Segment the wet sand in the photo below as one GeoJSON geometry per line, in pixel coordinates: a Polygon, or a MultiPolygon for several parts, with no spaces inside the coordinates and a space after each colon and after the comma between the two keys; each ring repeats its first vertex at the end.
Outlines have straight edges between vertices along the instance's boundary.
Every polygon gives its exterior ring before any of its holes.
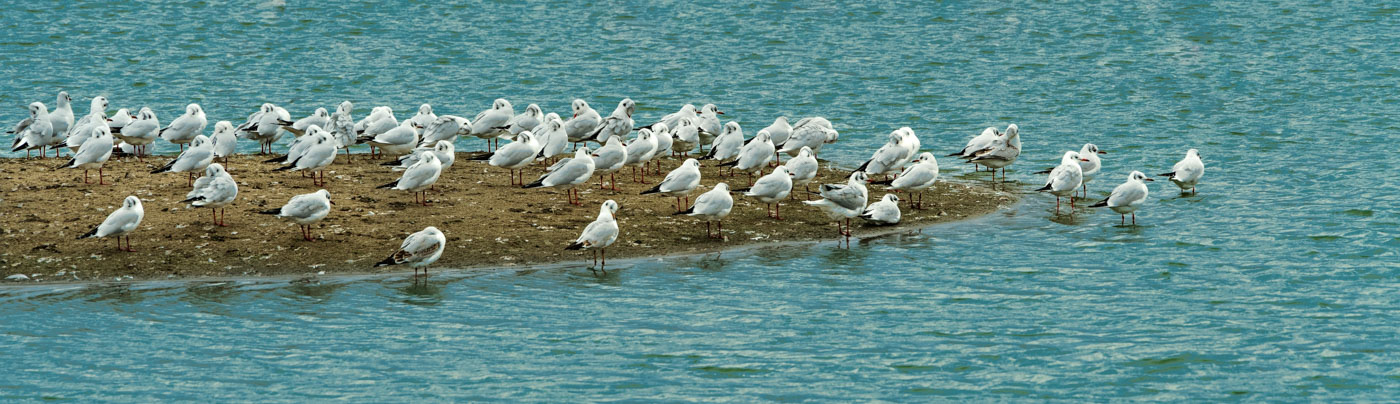
{"type": "MultiPolygon", "coordinates": [[[[661,174],[647,174],[647,184],[633,183],[630,167],[616,174],[619,191],[598,188],[597,182],[582,190],[583,207],[568,205],[562,191],[511,187],[507,171],[466,159],[477,152],[463,152],[428,195],[432,206],[419,206],[409,192],[374,189],[398,178],[398,174],[359,153],[347,164],[343,154],[325,174],[334,205],[331,215],[313,227],[314,241],[303,241],[294,223],[256,212],[280,207],[292,196],[320,189],[296,172],[271,172],[278,165],[260,162],[271,156],[236,156],[228,166],[239,186],[238,200],[227,208],[227,227],[213,226],[210,211],[181,203],[189,189],[184,173],[148,174],[174,156],[153,156],[141,161],[131,157],[114,157],[105,170],[109,184],[84,184],[82,170],[50,168],[64,162],[57,159],[0,159],[0,278],[22,273],[36,281],[57,282],[247,276],[293,276],[302,274],[375,272],[372,265],[394,251],[405,236],[430,225],[439,227],[448,237],[448,247],[436,268],[495,268],[575,261],[582,267],[591,265],[591,253],[563,250],[597,214],[601,202],[611,198],[619,203],[620,238],[606,253],[614,259],[712,252],[741,246],[796,241],[829,241],[835,249],[836,225],[817,209],[794,201],[783,203],[781,222],[767,217],[765,204],[734,193],[735,207],[724,223],[724,240],[706,238],[703,220],[673,215],[675,198],[637,194],[652,187],[683,159],[663,158],[661,174]],[[128,194],[140,197],[147,213],[139,229],[130,235],[135,252],[118,251],[113,238],[74,240],[99,224],[128,194]]],[[[1017,197],[975,183],[941,182],[925,194],[923,211],[902,206],[903,218],[898,226],[876,226],[852,221],[855,238],[976,217],[1013,203],[1017,197]]],[[[735,188],[746,187],[748,176],[722,177],[712,161],[702,167],[705,188],[692,195],[692,199],[722,180],[735,188]]],[[[820,183],[842,183],[849,172],[822,161],[823,170],[810,188],[820,183]]],[[[531,181],[543,172],[543,165],[527,168],[526,181],[531,181]]],[[[871,203],[885,194],[882,186],[872,185],[871,203]]]]}

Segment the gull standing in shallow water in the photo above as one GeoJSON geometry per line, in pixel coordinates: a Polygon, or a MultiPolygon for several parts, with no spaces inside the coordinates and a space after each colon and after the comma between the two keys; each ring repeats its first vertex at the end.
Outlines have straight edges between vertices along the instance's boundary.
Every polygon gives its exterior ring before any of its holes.
{"type": "Polygon", "coordinates": [[[423,206],[431,205],[426,196],[426,191],[429,187],[433,186],[440,176],[442,169],[442,165],[431,151],[419,152],[419,162],[406,169],[398,180],[376,187],[378,189],[406,190],[414,193],[415,202],[423,206]],[[419,198],[421,193],[421,202],[419,198]]]}
{"type": "Polygon", "coordinates": [[[262,214],[276,215],[281,218],[287,218],[298,224],[302,234],[302,238],[307,241],[313,241],[311,234],[311,225],[320,221],[330,213],[333,203],[327,190],[322,189],[312,193],[297,195],[290,199],[282,208],[258,212],[262,214]]]}
{"type": "Polygon", "coordinates": [[[135,196],[127,196],[121,207],[111,213],[99,226],[76,238],[81,239],[96,237],[100,238],[114,235],[117,239],[118,249],[127,252],[134,252],[131,246],[129,233],[137,229],[144,216],[144,211],[141,201],[135,196]],[[126,239],[126,248],[121,248],[121,239],[124,235],[126,239]]]}
{"type": "Polygon", "coordinates": [[[1003,137],[996,138],[989,147],[973,153],[973,156],[967,161],[980,165],[985,166],[993,170],[993,176],[995,181],[995,169],[1002,168],[1002,181],[1005,181],[1005,175],[1004,168],[1015,162],[1021,151],[1021,143],[1017,124],[1010,124],[1003,137]]]}
{"type": "Polygon", "coordinates": [[[829,218],[837,221],[839,234],[845,237],[846,247],[848,248],[851,234],[850,225],[850,219],[858,216],[864,212],[868,201],[868,192],[865,184],[869,177],[863,172],[857,171],[852,173],[846,184],[823,184],[820,188],[821,201],[804,201],[805,204],[816,206],[823,210],[829,218]],[[842,228],[842,219],[846,222],[842,228]]]}
{"type": "Polygon", "coordinates": [[[910,192],[909,202],[911,209],[922,209],[922,198],[924,191],[935,184],[939,176],[939,166],[932,153],[925,152],[920,154],[918,160],[899,174],[895,179],[891,180],[873,182],[874,184],[887,185],[889,190],[910,192]],[[914,202],[913,192],[918,192],[918,203],[914,202]]]}
{"type": "Polygon", "coordinates": [[[881,225],[891,225],[899,223],[901,218],[901,214],[898,203],[900,198],[893,194],[886,194],[881,200],[869,205],[859,217],[869,222],[881,225]]]}
{"type": "MultiPolygon", "coordinates": [[[[948,154],[947,157],[951,157],[972,158],[976,152],[989,148],[997,138],[1003,134],[995,127],[987,127],[978,135],[969,140],[963,149],[958,152],[948,154]]],[[[977,165],[973,167],[977,170],[977,165]]]]}
{"type": "Polygon", "coordinates": [[[189,203],[195,207],[205,207],[210,208],[214,224],[218,226],[226,226],[226,206],[230,204],[236,199],[238,192],[237,183],[219,163],[213,163],[206,168],[205,175],[196,181],[192,190],[186,195],[187,199],[180,202],[189,203]]]}
{"type": "Polygon", "coordinates": [[[681,198],[692,193],[700,184],[701,178],[700,165],[698,161],[692,158],[684,161],[680,166],[668,173],[664,179],[656,186],[649,190],[641,192],[640,195],[659,193],[668,196],[677,197],[676,210],[681,212],[686,204],[681,202],[681,198]]]}
{"type": "Polygon", "coordinates": [[[550,187],[566,190],[566,197],[571,205],[582,206],[581,198],[578,194],[576,187],[587,182],[595,170],[595,165],[590,151],[586,146],[576,151],[573,158],[563,158],[547,169],[546,173],[530,184],[523,186],[523,188],[550,187]]]}
{"type": "Polygon", "coordinates": [[[778,166],[773,172],[758,179],[751,188],[738,189],[734,192],[741,192],[746,196],[755,198],[768,205],[767,216],[781,221],[780,208],[781,201],[790,196],[793,185],[790,175],[785,166],[778,166]]]}
{"type": "MultiPolygon", "coordinates": [[[[1079,152],[1079,157],[1084,160],[1079,161],[1083,177],[1081,187],[1084,197],[1087,197],[1087,184],[1099,174],[1102,168],[1100,154],[1107,154],[1092,143],[1086,143],[1079,152]]],[[[1053,167],[1034,173],[1037,174],[1049,174],[1057,167],[1053,167]]]]}
{"type": "Polygon", "coordinates": [[[1056,196],[1056,214],[1059,214],[1060,198],[1066,196],[1070,197],[1071,212],[1073,212],[1074,204],[1074,198],[1072,194],[1079,189],[1082,183],[1082,169],[1079,163],[1088,159],[1082,159],[1078,153],[1073,151],[1068,151],[1063,155],[1060,165],[1051,171],[1045,185],[1035,191],[1046,191],[1056,196]]]}
{"type": "Polygon", "coordinates": [[[615,242],[619,233],[619,227],[614,217],[619,207],[615,201],[607,200],[602,205],[597,219],[588,225],[583,231],[579,238],[564,249],[567,250],[599,250],[594,252],[594,267],[599,266],[598,258],[600,251],[602,258],[602,267],[606,266],[606,248],[615,242]]]}
{"type": "Polygon", "coordinates": [[[1188,188],[1193,194],[1196,192],[1195,187],[1203,175],[1205,167],[1200,157],[1197,149],[1190,149],[1182,160],[1175,164],[1172,172],[1159,174],[1159,176],[1169,177],[1169,180],[1179,187],[1184,194],[1188,188]]]}
{"type": "Polygon", "coordinates": [[[393,253],[385,259],[375,264],[374,268],[393,265],[407,265],[414,269],[414,277],[416,283],[419,276],[417,272],[419,268],[423,269],[422,277],[426,280],[428,273],[427,267],[437,261],[445,251],[446,237],[437,227],[429,226],[423,230],[410,235],[403,241],[398,250],[393,253]]]}
{"type": "Polygon", "coordinates": [[[1114,189],[1108,198],[1092,205],[1089,207],[1107,207],[1120,214],[1120,226],[1126,221],[1124,215],[1132,214],[1132,224],[1135,225],[1135,212],[1148,198],[1148,189],[1144,181],[1150,182],[1155,181],[1139,171],[1133,171],[1128,177],[1127,181],[1114,189]]]}
{"type": "Polygon", "coordinates": [[[712,238],[724,239],[722,224],[723,219],[731,212],[733,205],[733,199],[726,183],[720,182],[713,189],[698,196],[693,206],[686,210],[673,213],[673,215],[686,215],[704,220],[707,228],[707,237],[712,238]],[[718,231],[711,234],[711,221],[716,222],[718,231]]]}

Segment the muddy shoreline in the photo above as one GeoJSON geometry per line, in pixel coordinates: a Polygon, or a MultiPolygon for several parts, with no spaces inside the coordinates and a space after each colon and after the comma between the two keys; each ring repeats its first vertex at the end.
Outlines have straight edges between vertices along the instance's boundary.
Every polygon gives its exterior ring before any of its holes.
{"type": "MultiPolygon", "coordinates": [[[[563,250],[596,215],[602,201],[614,198],[622,207],[617,216],[622,233],[607,255],[611,259],[689,255],[722,251],[742,246],[810,241],[835,241],[836,227],[818,210],[795,201],[782,204],[783,221],[769,220],[763,203],[735,194],[735,208],[725,222],[725,240],[706,239],[704,223],[685,216],[674,216],[674,198],[637,194],[651,187],[682,159],[662,159],[662,174],[648,174],[646,184],[632,182],[630,168],[616,174],[619,190],[599,189],[596,183],[582,191],[583,207],[566,204],[563,191],[510,187],[508,172],[467,159],[476,152],[462,152],[428,196],[433,206],[418,206],[409,192],[374,189],[399,175],[358,153],[348,164],[342,156],[325,174],[334,205],[331,215],[313,227],[314,242],[302,241],[295,224],[256,212],[281,206],[291,196],[320,189],[296,172],[271,172],[277,165],[261,162],[266,156],[236,156],[228,166],[240,189],[238,200],[227,209],[227,227],[213,226],[208,209],[196,209],[180,202],[188,191],[184,174],[148,174],[174,156],[115,158],[106,165],[108,185],[84,184],[82,170],[54,169],[57,159],[0,159],[0,279],[20,273],[40,283],[96,281],[285,276],[380,273],[370,267],[395,249],[404,236],[430,225],[439,227],[448,237],[448,249],[435,267],[461,269],[516,267],[571,262],[586,266],[590,254],[563,250]],[[112,239],[74,240],[104,219],[129,194],[142,198],[147,216],[131,238],[136,252],[118,252],[112,239]]],[[[939,183],[924,196],[926,210],[903,209],[903,222],[896,226],[853,225],[856,238],[978,217],[1015,202],[1015,195],[956,180],[939,183]]],[[[735,188],[746,186],[747,176],[722,177],[711,163],[702,167],[705,189],[722,180],[735,188]]],[[[824,161],[816,183],[843,182],[847,172],[824,161]]],[[[871,202],[886,194],[881,186],[871,186],[871,202]]],[[[527,168],[528,180],[541,174],[543,165],[527,168]]]]}

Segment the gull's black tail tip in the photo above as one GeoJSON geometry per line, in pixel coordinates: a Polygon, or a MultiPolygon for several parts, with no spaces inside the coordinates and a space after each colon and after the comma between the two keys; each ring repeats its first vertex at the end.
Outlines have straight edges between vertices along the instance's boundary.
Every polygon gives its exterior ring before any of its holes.
{"type": "Polygon", "coordinates": [[[581,242],[575,242],[566,247],[565,246],[565,250],[579,250],[583,248],[583,243],[581,242]]]}

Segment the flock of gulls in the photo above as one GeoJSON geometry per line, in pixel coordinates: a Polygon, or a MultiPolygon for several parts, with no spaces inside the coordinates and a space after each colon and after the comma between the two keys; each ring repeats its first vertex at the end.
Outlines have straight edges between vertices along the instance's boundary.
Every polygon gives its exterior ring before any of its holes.
{"type": "MultiPolygon", "coordinates": [[[[645,183],[648,171],[659,175],[664,155],[685,159],[645,193],[675,198],[675,215],[687,215],[706,222],[707,236],[722,239],[723,219],[732,211],[735,193],[768,204],[770,218],[781,220],[780,203],[801,193],[820,195],[819,200],[803,200],[831,217],[849,249],[851,218],[893,225],[902,217],[898,193],[905,193],[909,209],[921,209],[923,193],[937,182],[940,168],[933,154],[921,151],[920,139],[909,126],[894,130],[883,144],[841,184],[821,184],[815,192],[809,190],[818,170],[817,154],[840,135],[824,117],[807,117],[790,124],[784,116],[747,138],[738,122],[722,122],[716,105],[687,105],[649,125],[639,126],[633,121],[634,100],[622,99],[610,115],[603,116],[582,99],[573,100],[569,119],[530,104],[518,115],[509,101],[501,98],[471,119],[453,115],[437,115],[424,103],[414,116],[399,121],[389,106],[374,107],[364,119],[352,118],[353,103],[344,100],[330,112],[323,107],[295,121],[287,110],[270,103],[263,104],[241,123],[219,120],[205,136],[208,119],[199,104],[189,104],[182,115],[163,125],[151,108],[140,108],[134,116],[125,108],[108,115],[109,101],[101,95],[92,99],[89,114],[75,118],[68,92],[60,92],[53,112],[40,101],[29,104],[29,117],[14,126],[12,151],[58,156],[67,148],[71,157],[58,168],[83,169],[86,184],[91,170],[97,170],[97,184],[106,185],[102,168],[114,154],[129,154],[142,160],[151,144],[163,140],[180,146],[180,154],[152,173],[186,173],[190,189],[184,202],[213,211],[215,225],[225,225],[220,213],[238,197],[238,186],[225,167],[240,141],[258,142],[261,154],[272,154],[283,136],[294,135],[284,154],[265,161],[282,165],[274,171],[300,171],[320,187],[325,185],[324,171],[342,154],[351,160],[350,147],[368,145],[370,157],[395,156],[384,166],[403,173],[399,179],[378,188],[413,192],[416,204],[429,205],[427,192],[456,161],[455,141],[462,136],[484,139],[487,152],[469,158],[510,172],[512,186],[563,189],[568,203],[583,206],[578,190],[596,176],[610,178],[612,189],[617,190],[616,173],[630,167],[634,182],[645,183]],[[690,203],[689,198],[701,186],[701,160],[749,176],[747,187],[733,188],[721,181],[690,203]],[[868,185],[882,185],[891,193],[870,204],[868,185]],[[525,167],[547,164],[546,173],[526,183],[525,167]]],[[[1041,190],[1055,196],[1057,215],[1061,198],[1088,197],[1088,183],[1102,172],[1101,149],[1087,143],[1078,151],[1066,151],[1057,167],[1037,173],[1049,175],[1041,190]]],[[[989,126],[957,152],[947,155],[990,170],[994,181],[1022,152],[1018,126],[1012,123],[1004,130],[989,126]]],[[[443,233],[433,226],[409,235],[394,253],[374,266],[403,265],[424,269],[442,256],[447,241],[443,233]]],[[[602,204],[596,218],[566,250],[592,250],[595,265],[606,264],[606,248],[618,240],[617,203],[609,199],[602,204]]],[[[260,212],[298,223],[304,240],[312,241],[311,226],[329,214],[333,203],[329,192],[324,189],[292,197],[282,208],[260,212]]],[[[140,199],[130,195],[98,227],[78,238],[115,237],[120,250],[131,251],[130,234],[138,227],[145,213],[140,199]]],[[[1121,225],[1147,200],[1149,176],[1134,170],[1108,197],[1089,206],[1108,208],[1119,214],[1121,225]]],[[[1166,176],[1184,192],[1194,192],[1205,170],[1197,150],[1191,148],[1166,176]]]]}

